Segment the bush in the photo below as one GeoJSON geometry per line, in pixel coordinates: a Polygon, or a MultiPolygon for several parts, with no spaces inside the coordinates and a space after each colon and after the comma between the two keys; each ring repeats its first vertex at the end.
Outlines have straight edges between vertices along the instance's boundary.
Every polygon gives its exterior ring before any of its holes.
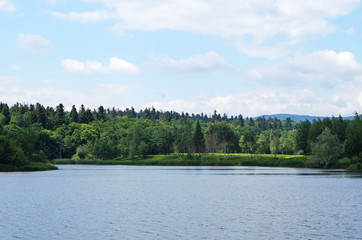
{"type": "Polygon", "coordinates": [[[345,169],[349,167],[351,164],[351,160],[348,158],[343,158],[339,160],[338,163],[338,167],[342,168],[346,168],[345,169]]]}
{"type": "Polygon", "coordinates": [[[15,141],[7,139],[5,136],[0,136],[0,163],[3,164],[9,164],[15,166],[19,166],[24,165],[28,162],[25,157],[23,150],[21,148],[15,141]]]}
{"type": "Polygon", "coordinates": [[[327,128],[317,137],[317,141],[311,145],[312,155],[308,159],[306,163],[308,167],[314,167],[329,168],[333,166],[337,163],[339,157],[344,151],[344,146],[340,142],[337,136],[332,134],[329,128],[327,128]]]}

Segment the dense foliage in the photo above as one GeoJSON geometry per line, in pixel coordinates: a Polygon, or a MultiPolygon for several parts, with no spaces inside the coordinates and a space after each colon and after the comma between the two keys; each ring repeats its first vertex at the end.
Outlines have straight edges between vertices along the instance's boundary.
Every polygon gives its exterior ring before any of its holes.
{"type": "Polygon", "coordinates": [[[34,105],[22,104],[18,103],[10,107],[4,103],[0,103],[0,150],[5,152],[0,163],[24,164],[21,162],[43,162],[49,159],[61,159],[65,158],[77,160],[92,159],[108,160],[115,159],[126,159],[131,160],[138,156],[176,153],[183,157],[195,158],[202,153],[223,153],[224,160],[228,158],[228,153],[277,154],[313,154],[313,145],[318,141],[318,137],[326,128],[330,129],[331,134],[336,136],[339,142],[345,146],[346,156],[358,162],[362,154],[360,133],[362,129],[360,116],[356,113],[356,119],[352,121],[347,121],[340,118],[327,118],[311,123],[307,121],[298,124],[289,119],[285,120],[260,118],[245,118],[241,115],[228,117],[225,113],[223,117],[215,111],[212,115],[180,113],[172,111],[159,111],[154,108],[147,108],[138,112],[133,108],[128,108],[123,111],[115,108],[107,109],[101,106],[96,110],[91,110],[82,105],[78,110],[74,105],[69,112],[65,111],[64,106],[60,104],[54,108],[44,106],[38,103],[34,105]]]}

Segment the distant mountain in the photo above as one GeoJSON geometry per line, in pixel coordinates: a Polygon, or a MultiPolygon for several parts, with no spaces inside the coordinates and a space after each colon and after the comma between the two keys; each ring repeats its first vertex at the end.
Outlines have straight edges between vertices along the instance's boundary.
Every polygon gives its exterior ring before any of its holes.
{"type": "MultiPolygon", "coordinates": [[[[276,118],[280,120],[286,120],[286,118],[290,118],[292,120],[296,122],[301,122],[307,120],[308,120],[311,122],[315,119],[316,121],[319,117],[319,119],[322,119],[327,117],[315,116],[304,115],[288,114],[274,114],[270,115],[262,115],[254,118],[256,119],[264,116],[267,120],[270,116],[270,118],[276,118]]],[[[353,120],[354,118],[354,116],[351,116],[347,117],[343,117],[344,120],[353,120]]],[[[332,118],[332,116],[328,117],[331,118],[332,118]]],[[[337,117],[339,116],[334,116],[337,117]]]]}

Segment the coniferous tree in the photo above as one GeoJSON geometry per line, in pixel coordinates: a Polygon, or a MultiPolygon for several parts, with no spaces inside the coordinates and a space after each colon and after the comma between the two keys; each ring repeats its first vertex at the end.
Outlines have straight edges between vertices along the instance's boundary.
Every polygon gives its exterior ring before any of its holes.
{"type": "Polygon", "coordinates": [[[291,118],[287,117],[289,118],[286,118],[286,123],[285,130],[288,131],[292,130],[291,118]]]}
{"type": "Polygon", "coordinates": [[[54,119],[54,123],[56,127],[59,127],[66,122],[65,119],[65,115],[64,108],[63,104],[60,103],[56,108],[54,119]]]}
{"type": "Polygon", "coordinates": [[[359,157],[362,161],[362,116],[361,116],[356,113],[355,116],[354,120],[351,121],[347,127],[346,131],[346,135],[345,146],[347,156],[352,157],[357,156],[355,157],[359,157]]]}
{"type": "Polygon", "coordinates": [[[205,142],[203,133],[201,127],[200,122],[197,120],[195,127],[194,135],[193,136],[193,140],[195,152],[199,153],[199,154],[204,151],[205,142]]]}
{"type": "Polygon", "coordinates": [[[45,127],[46,127],[48,119],[46,110],[45,109],[40,103],[36,103],[36,106],[34,112],[36,122],[41,123],[42,126],[45,127]]]}
{"type": "Polygon", "coordinates": [[[85,123],[87,122],[85,113],[86,111],[84,105],[82,104],[79,110],[78,116],[80,124],[81,123],[85,123]]]}
{"type": "Polygon", "coordinates": [[[101,120],[105,121],[106,119],[105,110],[103,106],[99,106],[98,111],[96,114],[96,118],[97,120],[101,120]]]}
{"type": "Polygon", "coordinates": [[[255,122],[254,122],[253,118],[250,118],[249,123],[250,128],[251,127],[255,126],[255,122]]]}
{"type": "Polygon", "coordinates": [[[310,152],[310,148],[308,138],[309,140],[309,133],[311,125],[311,124],[307,119],[306,121],[299,123],[298,126],[296,137],[296,145],[298,150],[302,150],[302,153],[305,154],[309,154],[310,152]]]}
{"type": "Polygon", "coordinates": [[[93,121],[94,121],[94,116],[91,110],[89,108],[85,111],[84,116],[84,120],[85,122],[83,123],[87,123],[87,124],[93,121]]]}
{"type": "Polygon", "coordinates": [[[8,105],[6,104],[2,104],[3,106],[2,105],[2,110],[0,111],[4,116],[5,117],[4,122],[6,125],[10,123],[11,117],[8,105]]]}
{"type": "Polygon", "coordinates": [[[244,120],[242,115],[240,114],[238,118],[238,123],[240,127],[244,127],[244,120]]]}
{"type": "Polygon", "coordinates": [[[70,113],[71,122],[72,122],[78,123],[79,122],[79,118],[78,113],[75,107],[75,105],[73,105],[70,113]]]}

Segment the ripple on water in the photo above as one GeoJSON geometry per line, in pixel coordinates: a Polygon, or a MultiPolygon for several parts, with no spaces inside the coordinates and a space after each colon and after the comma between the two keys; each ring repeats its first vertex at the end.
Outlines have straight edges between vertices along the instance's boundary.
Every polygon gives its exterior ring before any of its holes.
{"type": "Polygon", "coordinates": [[[360,174],[342,171],[326,171],[311,169],[269,168],[245,167],[155,167],[104,166],[61,166],[61,171],[37,173],[18,173],[0,174],[0,239],[230,239],[362,239],[362,221],[360,215],[362,211],[362,180],[360,174]]]}

